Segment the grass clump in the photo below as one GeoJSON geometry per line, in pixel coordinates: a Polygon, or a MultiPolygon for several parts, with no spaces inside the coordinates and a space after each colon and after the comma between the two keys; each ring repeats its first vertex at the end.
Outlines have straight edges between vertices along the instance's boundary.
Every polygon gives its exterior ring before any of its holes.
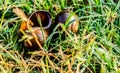
{"type": "Polygon", "coordinates": [[[61,1],[55,0],[15,0],[17,1],[9,0],[1,0],[0,3],[0,72],[5,73],[14,73],[12,72],[19,73],[17,72],[30,73],[62,73],[119,73],[120,71],[120,62],[119,64],[120,58],[120,6],[120,1],[118,0],[59,0],[61,1]],[[30,51],[29,52],[29,48],[25,48],[21,42],[19,42],[20,38],[18,31],[20,26],[20,22],[23,21],[13,13],[12,10],[14,7],[18,7],[22,9],[25,13],[27,15],[28,15],[34,11],[39,10],[44,10],[49,11],[52,17],[52,24],[53,26],[58,25],[52,30],[54,30],[49,37],[44,45],[44,50],[30,51]],[[78,15],[78,20],[80,20],[80,24],[78,33],[76,34],[73,33],[65,29],[65,25],[61,24],[54,24],[55,22],[55,16],[61,11],[63,10],[66,9],[70,10],[74,12],[78,15]],[[55,39],[53,38],[56,33],[59,36],[55,39]],[[62,27],[61,30],[58,30],[59,27],[62,27]]]}

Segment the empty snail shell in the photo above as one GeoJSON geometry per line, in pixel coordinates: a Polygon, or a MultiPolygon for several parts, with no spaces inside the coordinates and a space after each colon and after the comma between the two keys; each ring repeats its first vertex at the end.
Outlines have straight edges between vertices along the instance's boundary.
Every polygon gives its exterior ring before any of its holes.
{"type": "Polygon", "coordinates": [[[75,14],[73,16],[70,17],[70,14],[72,13],[69,11],[65,10],[61,12],[57,15],[55,21],[56,19],[56,24],[61,23],[65,24],[68,19],[68,22],[71,22],[68,26],[68,30],[70,30],[75,33],[78,31],[79,24],[79,20],[75,20],[79,17],[75,14]],[[69,16],[70,18],[69,20],[69,16]],[[73,21],[74,22],[72,22],[72,21],[73,21]]]}
{"type": "Polygon", "coordinates": [[[40,26],[40,22],[41,22],[43,29],[46,29],[50,28],[51,24],[51,16],[49,12],[43,10],[39,10],[37,11],[32,13],[29,17],[29,19],[35,24],[32,26],[36,26],[34,27],[39,26],[40,26]]]}
{"type": "Polygon", "coordinates": [[[29,15],[28,19],[31,21],[31,23],[30,22],[22,21],[20,28],[21,30],[27,30],[28,28],[27,24],[31,24],[32,25],[32,27],[38,27],[41,26],[43,29],[47,29],[50,28],[51,25],[51,16],[50,13],[44,10],[39,10],[34,12],[29,15]],[[32,23],[32,24],[31,23],[32,23]],[[42,26],[41,25],[42,25],[42,26]]]}
{"type": "Polygon", "coordinates": [[[27,30],[25,32],[29,37],[28,37],[28,40],[26,40],[24,41],[24,44],[26,47],[32,47],[33,48],[33,47],[40,47],[38,46],[38,43],[40,44],[43,45],[46,39],[48,38],[49,32],[46,29],[43,29],[43,30],[40,27],[34,27],[32,28],[32,32],[29,31],[29,30],[27,30]],[[33,34],[35,34],[37,36],[37,38],[34,38],[33,34]],[[38,43],[35,41],[38,40],[38,43]],[[32,33],[34,33],[32,34],[32,33]],[[30,39],[29,38],[30,38],[30,39]]]}

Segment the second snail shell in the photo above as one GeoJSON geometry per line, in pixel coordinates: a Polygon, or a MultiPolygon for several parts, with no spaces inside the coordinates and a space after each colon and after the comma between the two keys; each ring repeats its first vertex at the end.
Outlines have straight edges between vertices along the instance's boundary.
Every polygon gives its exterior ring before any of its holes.
{"type": "Polygon", "coordinates": [[[62,23],[65,24],[68,19],[68,22],[70,22],[67,28],[68,30],[72,31],[72,32],[77,33],[79,27],[79,20],[77,20],[78,16],[76,14],[74,14],[71,16],[71,12],[70,11],[65,10],[57,14],[55,21],[56,20],[56,25],[57,23],[62,23]],[[71,17],[70,16],[71,16],[71,17]],[[70,17],[70,18],[69,17],[70,17]]]}

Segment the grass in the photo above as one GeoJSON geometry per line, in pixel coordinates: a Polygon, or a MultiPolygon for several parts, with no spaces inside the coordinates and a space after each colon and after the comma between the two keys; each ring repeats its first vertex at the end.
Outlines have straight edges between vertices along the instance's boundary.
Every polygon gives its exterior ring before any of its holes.
{"type": "Polygon", "coordinates": [[[120,73],[120,1],[118,0],[15,0],[17,1],[11,0],[0,0],[0,73],[53,73],[120,73]],[[30,51],[29,52],[29,48],[25,48],[22,43],[18,41],[21,39],[20,34],[18,34],[19,26],[20,28],[20,23],[22,20],[14,14],[12,10],[14,7],[18,7],[22,9],[25,13],[27,15],[37,10],[44,10],[49,11],[52,17],[52,26],[55,26],[56,24],[54,24],[55,20],[55,16],[61,11],[65,9],[71,10],[71,11],[75,12],[78,16],[78,20],[80,20],[78,33],[75,34],[65,29],[65,25],[61,24],[57,24],[57,26],[56,26],[44,45],[44,50],[30,51]],[[59,36],[55,39],[53,38],[56,33],[59,36]],[[58,30],[59,27],[61,27],[61,31],[58,30]]]}

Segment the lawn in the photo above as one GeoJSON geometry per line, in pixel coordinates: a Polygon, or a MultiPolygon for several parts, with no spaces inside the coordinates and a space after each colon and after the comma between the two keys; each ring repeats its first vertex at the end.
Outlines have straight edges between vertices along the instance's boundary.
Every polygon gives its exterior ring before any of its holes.
{"type": "MultiPolygon", "coordinates": [[[[120,0],[0,0],[0,73],[120,73],[120,0]],[[46,29],[49,34],[46,39],[45,39],[43,44],[40,43],[38,39],[34,37],[32,32],[35,28],[34,29],[32,25],[28,25],[30,26],[27,31],[23,30],[19,30],[21,29],[21,25],[26,25],[28,24],[22,24],[23,20],[25,22],[24,17],[26,17],[26,22],[30,20],[29,18],[31,13],[38,11],[38,10],[47,11],[51,18],[50,20],[52,21],[49,21],[51,24],[50,28],[46,29]],[[67,19],[65,23],[62,23],[58,22],[57,18],[59,13],[64,11],[69,12],[68,18],[67,19]],[[32,35],[35,41],[33,47],[29,47],[31,42],[31,40],[29,44],[25,45],[26,39],[28,42],[32,35]],[[75,22],[77,21],[78,29],[77,28],[72,28],[68,29],[69,25],[75,22]],[[77,16],[74,20],[70,21],[70,20],[73,16],[77,16]],[[14,8],[18,8],[18,12],[15,12],[14,8]],[[72,30],[78,31],[76,32],[74,33],[72,30]],[[29,36],[25,34],[32,34],[29,36]]],[[[41,26],[42,18],[37,18],[40,24],[36,26],[41,29],[40,30],[46,30],[41,26]]],[[[46,23],[49,20],[45,20],[46,23]]],[[[65,19],[63,18],[62,22],[65,19]]],[[[73,27],[75,26],[70,25],[73,27]]]]}

